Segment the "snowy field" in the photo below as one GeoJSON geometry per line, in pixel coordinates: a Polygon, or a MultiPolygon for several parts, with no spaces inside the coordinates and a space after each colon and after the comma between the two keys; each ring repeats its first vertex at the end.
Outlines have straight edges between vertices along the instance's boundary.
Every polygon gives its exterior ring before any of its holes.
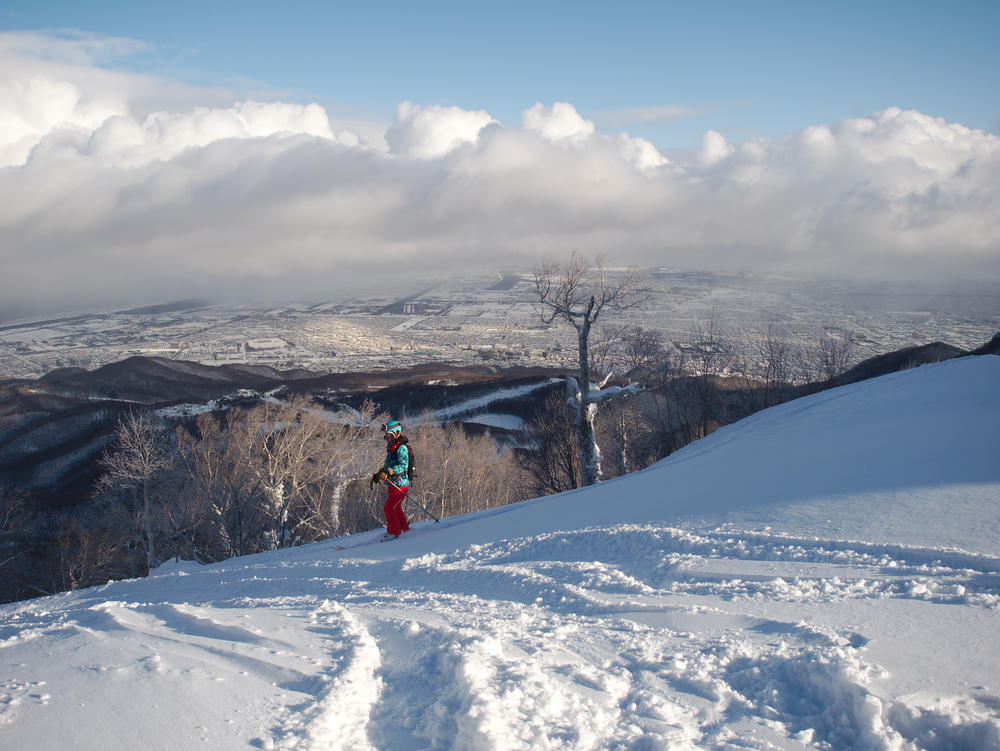
{"type": "Polygon", "coordinates": [[[684,449],[645,471],[588,489],[420,526],[392,543],[378,544],[375,532],[209,566],[173,563],[153,577],[0,607],[0,748],[7,749],[681,749],[1000,749],[1000,357],[949,361],[830,391],[762,412],[684,449]]]}

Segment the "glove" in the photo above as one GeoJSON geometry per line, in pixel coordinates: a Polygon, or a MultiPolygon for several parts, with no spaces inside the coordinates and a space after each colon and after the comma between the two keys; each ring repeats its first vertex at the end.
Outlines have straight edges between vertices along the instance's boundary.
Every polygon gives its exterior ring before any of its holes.
{"type": "Polygon", "coordinates": [[[380,476],[381,471],[373,474],[370,480],[370,488],[372,488],[379,482],[380,476]]]}

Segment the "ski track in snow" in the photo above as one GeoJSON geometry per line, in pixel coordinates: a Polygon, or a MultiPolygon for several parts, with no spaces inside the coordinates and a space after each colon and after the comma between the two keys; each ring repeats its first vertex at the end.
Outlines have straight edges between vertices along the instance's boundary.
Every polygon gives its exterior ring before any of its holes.
{"type": "Polygon", "coordinates": [[[883,672],[863,659],[867,638],[859,633],[741,615],[725,608],[726,601],[781,600],[803,604],[865,598],[911,598],[938,605],[959,602],[994,611],[1000,594],[1000,559],[942,550],[790,538],[730,531],[695,533],[678,528],[627,527],[552,534],[479,546],[448,555],[427,555],[404,561],[392,577],[400,589],[350,604],[372,622],[371,631],[393,668],[381,674],[383,715],[372,718],[376,748],[647,748],[724,747],[729,743],[766,749],[769,735],[803,744],[829,743],[832,748],[902,748],[918,739],[930,720],[942,748],[965,737],[987,740],[1000,726],[987,704],[948,705],[935,711],[899,702],[887,708],[868,688],[883,672]],[[423,620],[432,613],[447,613],[447,629],[423,620]],[[413,684],[412,676],[440,676],[439,685],[413,684]],[[756,578],[747,575],[747,561],[765,564],[756,578]],[[734,714],[746,727],[738,738],[732,730],[734,714]],[[953,734],[941,719],[956,711],[953,734]],[[759,747],[747,739],[759,735],[759,747]]]}
{"type": "MultiPolygon", "coordinates": [[[[169,565],[152,577],[0,607],[0,748],[110,748],[422,751],[426,749],[492,750],[835,749],[1000,751],[1000,546],[975,539],[976,549],[897,541],[922,539],[905,518],[895,539],[874,526],[868,539],[843,517],[822,536],[809,534],[808,504],[762,512],[766,522],[671,517],[671,521],[588,525],[557,531],[567,505],[582,509],[589,498],[617,502],[632,483],[627,479],[601,487],[602,496],[577,493],[420,525],[397,541],[376,545],[376,532],[207,566],[169,565]],[[534,530],[505,536],[481,532],[512,528],[534,530]]],[[[971,505],[953,510],[958,518],[981,506],[984,529],[996,529],[1000,482],[986,479],[961,491],[971,505]]],[[[718,446],[734,445],[754,427],[743,425],[679,458],[688,462],[718,446]]],[[[837,400],[826,394],[807,404],[815,411],[837,400]]],[[[828,509],[849,509],[847,502],[820,502],[824,520],[828,509]]],[[[766,425],[782,415],[774,411],[757,422],[766,425]]],[[[882,506],[900,512],[884,494],[882,506]]],[[[956,539],[958,525],[941,539],[956,539]]]]}
{"type": "Polygon", "coordinates": [[[1000,728],[992,701],[939,702],[937,709],[899,701],[886,708],[869,687],[884,671],[863,659],[868,639],[861,633],[747,616],[709,603],[767,598],[807,604],[852,599],[912,598],[937,605],[959,602],[995,612],[1000,591],[1000,560],[943,550],[799,540],[725,532],[697,534],[678,529],[627,528],[547,535],[407,560],[393,576],[401,589],[351,605],[374,622],[371,630],[394,669],[382,674],[384,717],[373,718],[377,748],[690,748],[738,746],[764,749],[778,737],[805,747],[824,743],[833,748],[919,748],[921,734],[931,728],[940,748],[990,748],[1000,728]],[[700,562],[742,564],[749,560],[768,564],[771,570],[756,581],[719,574],[699,575],[700,562]],[[432,613],[448,613],[444,630],[422,620],[432,613]],[[442,676],[440,685],[411,685],[413,676],[442,676]],[[745,726],[739,737],[733,732],[734,716],[745,726]],[[697,595],[697,605],[683,595],[697,595]]]}
{"type": "MultiPolygon", "coordinates": [[[[455,551],[384,560],[351,557],[369,548],[338,552],[330,542],[286,553],[281,563],[230,564],[158,576],[160,600],[103,599],[96,590],[19,605],[0,629],[0,653],[21,644],[86,639],[127,645],[128,659],[71,666],[130,683],[153,676],[159,693],[168,695],[213,682],[236,701],[250,683],[253,697],[266,685],[273,695],[238,720],[249,733],[238,743],[218,739],[220,748],[309,749],[531,749],[826,748],[891,749],[998,748],[1000,697],[915,697],[884,702],[876,688],[886,671],[865,657],[869,638],[862,632],[803,620],[820,604],[909,600],[929,609],[961,604],[994,616],[1000,607],[1000,559],[951,550],[801,538],[729,529],[698,530],[672,526],[622,525],[489,542],[455,551]],[[174,602],[161,596],[176,583],[198,583],[177,593],[238,591],[237,599],[174,602]],[[762,616],[757,602],[788,603],[789,620],[762,616]]],[[[55,701],[45,682],[9,678],[0,683],[0,729],[29,708],[55,701]]],[[[115,585],[149,596],[148,581],[115,585]]]]}

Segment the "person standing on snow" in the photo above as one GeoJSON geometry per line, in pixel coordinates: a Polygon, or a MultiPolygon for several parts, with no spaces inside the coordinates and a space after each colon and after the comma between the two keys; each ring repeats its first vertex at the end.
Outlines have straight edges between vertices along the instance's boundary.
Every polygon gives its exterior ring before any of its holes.
{"type": "Polygon", "coordinates": [[[379,482],[385,482],[387,487],[387,499],[383,508],[386,521],[386,532],[382,540],[396,539],[401,533],[410,529],[409,525],[402,506],[409,488],[409,468],[410,462],[407,438],[402,435],[402,424],[397,420],[393,420],[382,426],[387,447],[386,457],[381,469],[371,477],[370,488],[379,482]]]}

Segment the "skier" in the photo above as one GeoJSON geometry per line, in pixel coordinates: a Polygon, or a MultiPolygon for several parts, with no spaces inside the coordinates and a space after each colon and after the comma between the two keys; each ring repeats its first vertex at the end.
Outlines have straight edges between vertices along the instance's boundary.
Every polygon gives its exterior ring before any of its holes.
{"type": "Polygon", "coordinates": [[[402,506],[409,488],[410,459],[407,438],[402,435],[402,424],[397,420],[393,420],[382,426],[387,447],[386,457],[381,469],[371,477],[370,488],[380,482],[385,482],[387,487],[387,499],[383,508],[386,521],[386,532],[382,540],[392,540],[398,538],[401,533],[410,529],[402,506]]]}

